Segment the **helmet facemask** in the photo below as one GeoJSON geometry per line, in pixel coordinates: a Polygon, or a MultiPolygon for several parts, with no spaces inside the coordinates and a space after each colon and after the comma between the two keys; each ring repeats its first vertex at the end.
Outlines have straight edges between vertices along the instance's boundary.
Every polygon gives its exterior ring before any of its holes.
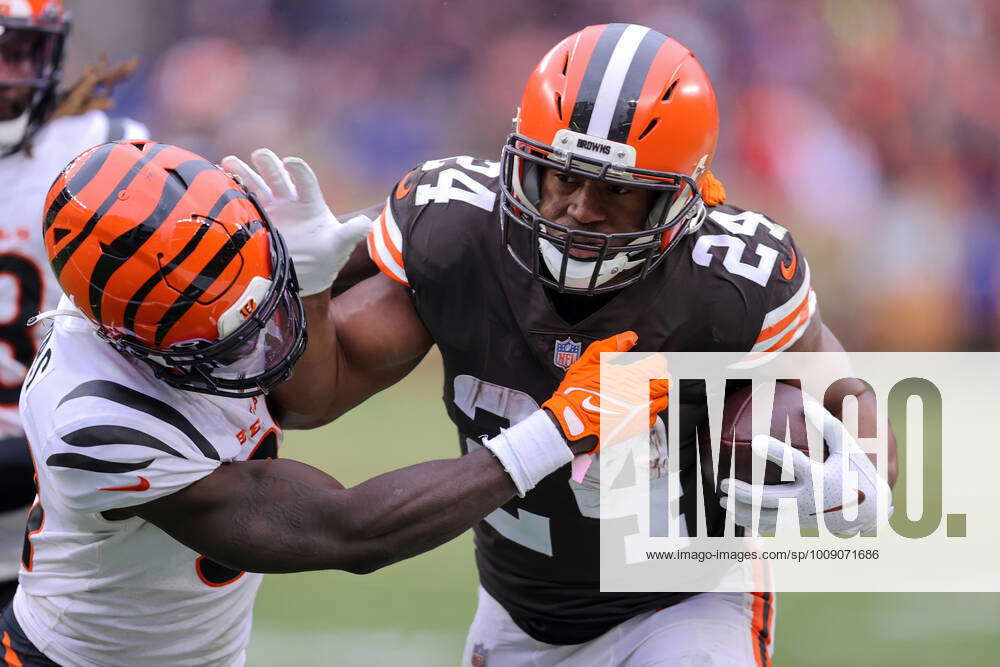
{"type": "Polygon", "coordinates": [[[30,62],[31,71],[21,76],[10,78],[0,78],[0,156],[10,155],[26,146],[53,109],[56,101],[56,88],[60,80],[65,39],[69,30],[69,21],[58,18],[22,18],[0,17],[0,58],[8,63],[30,62]]]}
{"type": "Polygon", "coordinates": [[[566,130],[557,133],[556,144],[596,145],[596,153],[611,148],[609,161],[595,155],[560,149],[517,133],[510,135],[503,149],[501,161],[501,221],[504,243],[515,262],[543,284],[560,292],[591,295],[617,290],[644,279],[650,270],[657,266],[688,230],[697,224],[704,211],[696,181],[689,175],[637,168],[629,164],[629,146],[602,139],[591,141],[566,130]],[[605,233],[569,228],[543,217],[539,211],[541,199],[540,176],[544,168],[558,169],[564,173],[626,187],[653,190],[657,195],[641,231],[605,233]],[[582,259],[571,256],[571,249],[596,254],[593,258],[582,259]]]}

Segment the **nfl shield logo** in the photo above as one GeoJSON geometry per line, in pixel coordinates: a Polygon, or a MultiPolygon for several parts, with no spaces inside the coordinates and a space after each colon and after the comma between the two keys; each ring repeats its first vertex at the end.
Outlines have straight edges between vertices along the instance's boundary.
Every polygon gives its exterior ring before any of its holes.
{"type": "Polygon", "coordinates": [[[486,660],[488,655],[488,651],[485,647],[483,643],[476,643],[474,646],[471,658],[471,665],[474,667],[486,667],[486,660]]]}
{"type": "Polygon", "coordinates": [[[569,338],[562,340],[556,340],[553,361],[556,366],[565,370],[579,358],[582,350],[582,343],[573,341],[569,338]]]}

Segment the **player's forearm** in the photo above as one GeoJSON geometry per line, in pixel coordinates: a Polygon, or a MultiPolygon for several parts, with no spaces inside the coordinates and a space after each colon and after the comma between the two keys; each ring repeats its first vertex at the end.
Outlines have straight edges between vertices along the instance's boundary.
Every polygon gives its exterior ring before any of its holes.
{"type": "Polygon", "coordinates": [[[593,446],[580,441],[567,445],[556,419],[547,410],[540,410],[483,443],[484,448],[455,460],[427,462],[379,476],[345,492],[350,505],[345,515],[355,521],[354,542],[350,551],[355,572],[368,572],[431,549],[455,537],[507,501],[517,492],[522,495],[551,473],[569,463],[573,455],[593,446]]]}
{"type": "MultiPolygon", "coordinates": [[[[871,387],[865,382],[852,378],[841,380],[833,385],[824,398],[824,405],[838,420],[843,418],[844,399],[848,396],[853,396],[857,400],[858,422],[858,430],[857,437],[862,438],[872,438],[876,436],[877,422],[877,399],[871,387]]],[[[887,480],[890,486],[894,486],[898,472],[897,449],[895,436],[889,424],[887,451],[888,459],[886,467],[887,480]]],[[[877,457],[873,454],[869,454],[869,458],[878,466],[877,457]]]]}
{"type": "MultiPolygon", "coordinates": [[[[858,403],[858,416],[859,424],[877,424],[876,396],[868,384],[859,382],[863,386],[863,390],[857,395],[858,403]]],[[[896,440],[891,424],[887,424],[887,452],[886,479],[890,487],[894,486],[898,473],[897,447],[896,440]]],[[[873,462],[878,465],[876,455],[869,455],[873,462]]],[[[872,433],[873,437],[875,433],[874,427],[872,433]]]]}
{"type": "Polygon", "coordinates": [[[361,574],[431,549],[459,534],[517,493],[524,494],[545,477],[570,462],[574,450],[568,447],[554,417],[540,410],[483,443],[484,449],[458,459],[428,462],[388,473],[346,490],[333,478],[310,466],[290,460],[253,461],[224,464],[203,479],[174,494],[137,508],[137,513],[194,550],[231,568],[266,573],[338,568],[361,574]]]}
{"type": "Polygon", "coordinates": [[[458,459],[426,462],[384,474],[350,489],[339,488],[323,473],[304,465],[286,461],[254,474],[251,482],[244,483],[242,496],[226,511],[231,515],[222,532],[195,548],[227,566],[254,572],[279,573],[328,569],[365,573],[428,550],[454,538],[515,494],[515,484],[490,452],[482,450],[458,459]]]}
{"type": "Polygon", "coordinates": [[[512,498],[516,490],[512,480],[494,456],[488,450],[478,450],[458,459],[426,462],[381,475],[344,492],[351,497],[348,506],[356,526],[351,545],[353,572],[366,573],[432,549],[452,539],[471,527],[488,514],[512,498]]]}
{"type": "Polygon", "coordinates": [[[310,428],[327,423],[404,377],[417,365],[432,345],[432,340],[416,313],[408,293],[397,283],[379,274],[365,281],[332,300],[314,296],[303,300],[306,310],[309,341],[305,355],[297,364],[291,379],[269,395],[269,405],[278,409],[284,426],[292,428],[310,428]]]}

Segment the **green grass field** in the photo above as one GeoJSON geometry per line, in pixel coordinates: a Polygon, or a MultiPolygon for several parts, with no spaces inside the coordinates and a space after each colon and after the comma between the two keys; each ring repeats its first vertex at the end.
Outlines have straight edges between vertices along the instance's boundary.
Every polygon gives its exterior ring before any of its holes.
{"type": "MultiPolygon", "coordinates": [[[[265,580],[256,604],[254,632],[248,657],[249,665],[358,665],[458,665],[468,624],[474,611],[476,578],[469,533],[432,552],[363,577],[339,572],[268,576],[265,580]]],[[[952,594],[791,594],[779,594],[775,664],[782,666],[850,666],[1000,665],[1000,595],[952,594]]],[[[457,437],[442,408],[439,362],[433,355],[407,379],[326,428],[317,431],[288,433],[281,455],[311,463],[337,477],[344,485],[353,485],[379,473],[426,459],[451,457],[457,453],[457,437]]]]}

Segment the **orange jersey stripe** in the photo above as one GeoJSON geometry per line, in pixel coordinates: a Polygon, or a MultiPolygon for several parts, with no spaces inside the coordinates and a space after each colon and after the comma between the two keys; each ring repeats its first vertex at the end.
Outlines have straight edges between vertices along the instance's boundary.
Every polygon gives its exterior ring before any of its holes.
{"type": "Polygon", "coordinates": [[[801,315],[803,309],[807,309],[810,300],[810,296],[813,292],[811,286],[800,304],[788,315],[777,323],[762,330],[757,340],[759,342],[766,340],[776,335],[782,331],[794,320],[801,315]]]}
{"type": "Polygon", "coordinates": [[[408,287],[409,287],[409,283],[396,276],[386,265],[379,255],[374,243],[373,235],[369,234],[367,238],[367,244],[369,255],[383,274],[395,281],[408,287]]]}
{"type": "Polygon", "coordinates": [[[400,267],[405,267],[402,255],[400,250],[396,248],[389,233],[386,220],[385,210],[384,208],[379,217],[379,223],[381,227],[383,241],[388,249],[393,259],[398,263],[400,267]]]}
{"type": "Polygon", "coordinates": [[[6,667],[22,667],[22,664],[19,658],[11,647],[11,641],[8,633],[4,632],[2,640],[2,645],[4,649],[4,658],[6,667]]]}
{"type": "Polygon", "coordinates": [[[771,667],[771,659],[768,647],[771,642],[770,631],[771,604],[770,603],[771,593],[763,592],[754,592],[753,611],[753,616],[751,626],[751,638],[755,663],[756,667],[771,667]]]}
{"type": "Polygon", "coordinates": [[[773,604],[774,596],[773,592],[769,592],[771,588],[770,577],[770,568],[755,561],[753,565],[755,587],[759,587],[764,590],[750,593],[753,597],[751,628],[751,643],[756,667],[771,667],[770,646],[772,642],[772,632],[774,613],[774,608],[773,604]]]}
{"type": "Polygon", "coordinates": [[[799,319],[794,327],[793,327],[776,343],[766,350],[766,352],[771,352],[779,350],[795,336],[801,325],[805,322],[809,315],[808,310],[805,310],[799,313],[799,319]]]}

